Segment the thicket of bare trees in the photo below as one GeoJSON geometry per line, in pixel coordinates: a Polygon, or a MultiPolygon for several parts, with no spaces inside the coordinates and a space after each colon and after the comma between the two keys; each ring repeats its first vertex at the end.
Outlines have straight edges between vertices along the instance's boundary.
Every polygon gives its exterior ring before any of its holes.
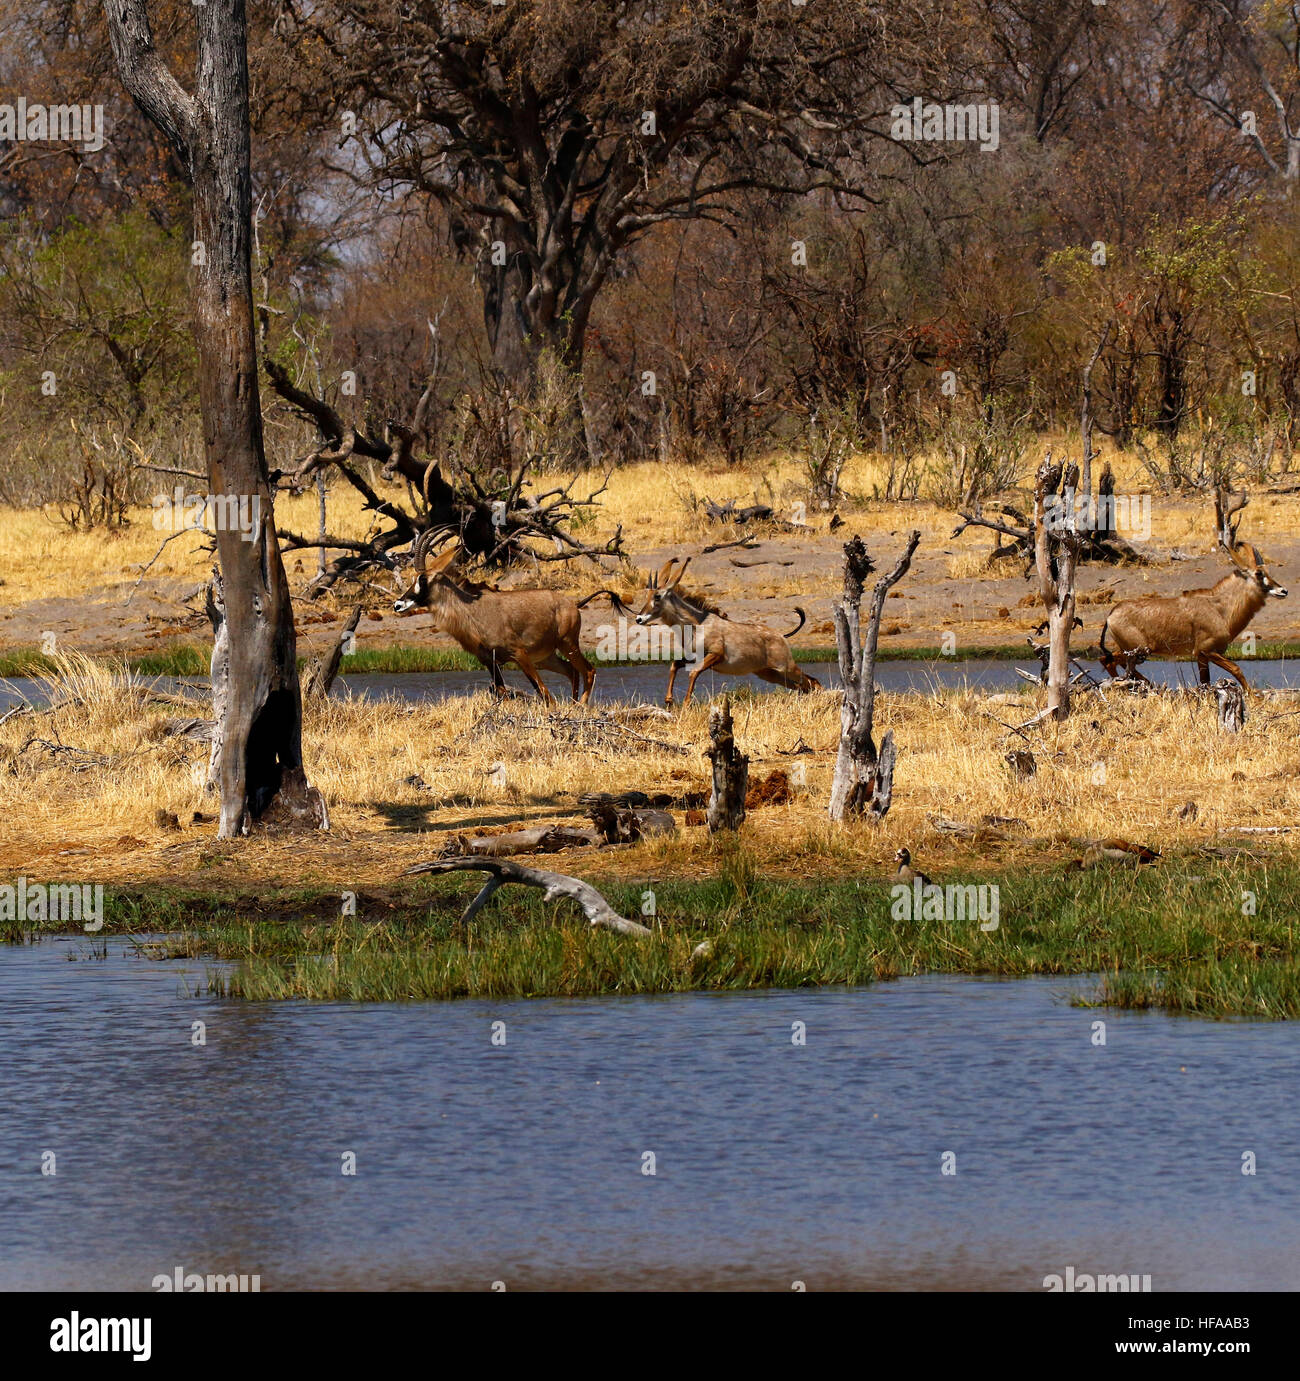
{"type": "MultiPolygon", "coordinates": [[[[1223,482],[1225,465],[1289,458],[1300,427],[1300,86],[1295,9],[1248,0],[1039,5],[1020,0],[791,5],[785,0],[667,6],[618,0],[511,0],[507,5],[268,2],[249,11],[255,289],[277,403],[267,411],[272,466],[288,473],[311,447],[332,455],[353,428],[359,456],[425,474],[429,460],[467,500],[490,503],[509,491],[523,462],[537,470],[661,455],[742,461],[776,442],[795,442],[829,472],[844,447],[874,447],[890,459],[889,497],[927,490],[957,504],[995,488],[1033,430],[1074,421],[1080,368],[1107,331],[1093,377],[1095,427],[1148,457],[1162,484],[1223,482]],[[999,147],[892,140],[891,106],[924,99],[998,103],[999,147]],[[942,458],[928,475],[913,466],[919,452],[942,458]]],[[[187,468],[199,441],[185,299],[192,191],[177,153],[133,108],[113,76],[103,11],[88,0],[0,1],[0,18],[15,40],[0,59],[4,90],[30,100],[102,103],[106,144],[98,153],[54,142],[0,141],[0,499],[48,500],[88,463],[125,465],[142,453],[187,468]]],[[[160,51],[183,77],[195,61],[194,7],[179,0],[149,0],[160,51]]]]}

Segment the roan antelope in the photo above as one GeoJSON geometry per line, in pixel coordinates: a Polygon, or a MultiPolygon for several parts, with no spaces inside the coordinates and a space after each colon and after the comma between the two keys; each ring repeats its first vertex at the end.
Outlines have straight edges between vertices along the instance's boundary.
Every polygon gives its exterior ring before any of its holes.
{"type": "Polygon", "coordinates": [[[689,704],[697,678],[709,668],[730,675],[755,675],[762,679],[806,694],[820,684],[801,670],[794,660],[785,639],[796,634],[806,621],[804,610],[796,608],[800,622],[785,636],[759,625],[731,621],[714,606],[680,593],[679,585],[689,563],[688,557],[673,575],[676,559],[668,561],[647,583],[647,600],[635,620],[640,625],[658,622],[673,627],[694,627],[694,655],[672,661],[664,703],[672,706],[675,677],[680,668],[693,663],[683,704],[689,704]]]}
{"type": "Polygon", "coordinates": [[[1111,677],[1119,676],[1121,660],[1138,679],[1147,680],[1134,667],[1141,656],[1193,657],[1197,662],[1200,682],[1208,686],[1210,662],[1232,674],[1245,691],[1249,688],[1240,668],[1223,654],[1269,598],[1286,598],[1288,591],[1274,582],[1264,568],[1264,560],[1258,549],[1236,539],[1237,526],[1228,520],[1247,502],[1244,493],[1235,505],[1227,508],[1222,492],[1218,498],[1219,541],[1234,563],[1234,570],[1212,587],[1190,590],[1175,596],[1149,596],[1117,603],[1108,615],[1100,637],[1100,661],[1111,677]],[[1113,650],[1105,645],[1108,633],[1114,641],[1113,650]]]}
{"type": "Polygon", "coordinates": [[[546,704],[554,700],[540,678],[539,670],[558,672],[570,678],[573,700],[587,704],[594,684],[594,669],[580,651],[581,605],[597,596],[593,595],[579,603],[566,594],[540,589],[493,590],[484,585],[454,577],[450,569],[461,551],[455,546],[429,563],[430,544],[445,533],[430,528],[419,535],[412,549],[415,577],[411,586],[395,601],[394,610],[398,615],[425,608],[434,616],[436,629],[448,634],[488,669],[497,695],[508,694],[500,665],[514,661],[546,704]]]}

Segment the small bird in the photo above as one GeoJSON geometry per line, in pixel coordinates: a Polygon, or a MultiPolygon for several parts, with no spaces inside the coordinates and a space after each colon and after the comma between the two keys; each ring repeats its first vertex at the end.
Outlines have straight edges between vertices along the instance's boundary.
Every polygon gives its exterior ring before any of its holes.
{"type": "Polygon", "coordinates": [[[931,886],[931,879],[924,874],[912,868],[910,851],[906,847],[902,847],[895,853],[895,858],[899,865],[896,874],[896,881],[910,885],[919,879],[923,886],[931,886]]]}

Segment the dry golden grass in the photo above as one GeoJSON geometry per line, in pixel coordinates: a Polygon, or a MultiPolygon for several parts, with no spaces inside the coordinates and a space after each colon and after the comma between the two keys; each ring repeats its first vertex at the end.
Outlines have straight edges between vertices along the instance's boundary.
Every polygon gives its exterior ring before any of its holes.
{"type": "MultiPolygon", "coordinates": [[[[130,585],[153,558],[148,577],[202,582],[212,564],[197,533],[178,538],[158,552],[164,534],[154,530],[150,508],[133,512],[131,526],[119,532],[70,533],[53,512],[0,510],[0,608],[92,588],[130,585]]],[[[703,516],[702,498],[758,498],[789,518],[798,499],[806,497],[806,475],[797,456],[777,453],[739,471],[650,462],[622,467],[612,474],[593,522],[581,530],[589,540],[604,541],[622,524],[626,551],[645,570],[666,551],[692,551],[719,539],[719,530],[703,516]]],[[[878,454],[852,457],[841,476],[845,490],[862,500],[853,513],[854,528],[867,535],[920,527],[926,544],[953,551],[948,574],[961,579],[982,574],[993,534],[972,529],[953,540],[954,513],[924,499],[901,506],[870,497],[884,488],[887,465],[878,454]]],[[[1152,495],[1152,541],[1158,546],[1208,550],[1212,540],[1210,511],[1205,497],[1167,499],[1152,495]]],[[[718,596],[802,596],[819,590],[799,568],[741,570],[713,583],[718,596]]],[[[1259,497],[1248,508],[1245,533],[1266,549],[1270,537],[1291,536],[1300,524],[1300,496],[1259,497]]],[[[374,521],[351,488],[339,482],[330,490],[329,530],[350,537],[362,537],[374,521]]],[[[571,563],[563,567],[543,567],[539,583],[562,585],[584,595],[610,580],[591,563],[571,563]]],[[[312,493],[277,500],[277,521],[281,528],[310,534],[317,524],[317,497],[312,493]]],[[[1152,493],[1151,481],[1135,456],[1102,448],[1102,459],[1113,463],[1120,493],[1152,493]]],[[[812,532],[794,542],[838,551],[839,539],[825,531],[827,515],[811,510],[807,516],[812,532]]],[[[299,588],[315,573],[315,552],[287,556],[292,583],[299,588]]],[[[578,479],[576,494],[599,486],[600,475],[578,479]]],[[[1069,449],[1063,437],[1043,437],[1042,444],[1069,449]]],[[[1033,482],[1028,464],[1021,487],[1033,482]]],[[[371,478],[377,489],[385,489],[376,472],[371,478]]],[[[556,477],[543,476],[544,487],[551,487],[556,477]]],[[[404,500],[404,492],[393,486],[392,496],[404,500]]]]}
{"type": "MultiPolygon", "coordinates": [[[[374,887],[475,828],[580,818],[579,792],[633,788],[675,795],[707,789],[707,705],[695,703],[672,719],[628,724],[636,733],[686,748],[679,754],[600,727],[598,713],[570,707],[550,717],[534,702],[495,702],[485,693],[420,706],[339,700],[308,707],[305,737],[308,775],[326,794],[335,823],[332,834],[218,841],[213,823],[190,824],[192,813],[214,814],[214,800],[203,792],[206,744],[162,736],[163,721],[186,711],[156,701],[140,683],[76,656],[64,658],[53,688],[63,706],[0,724],[0,873],[117,882],[174,881],[197,885],[374,887]],[[180,816],[182,833],[158,826],[159,810],[180,816]],[[505,764],[504,786],[491,768],[505,764]]],[[[1245,732],[1233,737],[1218,730],[1212,705],[1198,697],[1086,699],[1068,723],[1031,736],[1040,770],[1024,784],[1014,781],[1002,754],[1022,742],[995,721],[1023,721],[1035,701],[975,694],[881,695],[877,730],[893,729],[900,748],[894,808],[881,827],[832,825],[824,816],[838,729],[838,695],[739,694],[734,703],[738,743],[751,757],[751,781],[780,766],[797,782],[794,804],[756,810],[743,829],[743,843],[756,866],[777,876],[887,875],[895,848],[906,842],[926,870],[1045,866],[1077,850],[1070,840],[1118,834],[1169,851],[1220,838],[1259,845],[1259,837],[1228,833],[1236,826],[1291,826],[1300,805],[1300,717],[1288,696],[1255,696],[1245,732]],[[1005,844],[962,844],[934,831],[931,816],[973,822],[985,814],[1020,818],[1027,829],[1005,844]],[[783,756],[800,739],[818,751],[812,757],[783,756]],[[1189,799],[1200,805],[1194,822],[1175,815],[1189,799]]],[[[553,866],[594,875],[689,877],[715,870],[724,847],[700,828],[680,828],[675,836],[621,851],[561,853],[553,866]]]]}

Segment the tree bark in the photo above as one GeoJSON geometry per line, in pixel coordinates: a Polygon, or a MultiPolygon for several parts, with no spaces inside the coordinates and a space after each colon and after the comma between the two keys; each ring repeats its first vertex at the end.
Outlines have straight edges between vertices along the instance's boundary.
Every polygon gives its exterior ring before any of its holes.
{"type": "Polygon", "coordinates": [[[904,552],[892,571],[876,583],[865,639],[862,633],[860,606],[866,577],[874,568],[860,536],[845,545],[845,572],[843,596],[834,611],[840,671],[844,687],[841,711],[841,733],[828,810],[830,818],[837,821],[868,814],[876,821],[882,819],[891,806],[895,751],[892,731],[886,734],[878,750],[873,737],[876,650],[884,604],[890,589],[906,572],[922,534],[913,529],[904,552]]]}
{"type": "Polygon", "coordinates": [[[1048,624],[1049,646],[1047,677],[1048,703],[1042,717],[1063,720],[1070,714],[1070,639],[1075,621],[1075,582],[1080,543],[1075,524],[1075,501],[1079,475],[1078,466],[1071,465],[1065,471],[1059,463],[1053,463],[1049,452],[1039,469],[1036,481],[1035,506],[1035,560],[1048,624]]]}
{"type": "Polygon", "coordinates": [[[1245,697],[1241,687],[1236,681],[1223,678],[1214,685],[1214,692],[1216,697],[1218,721],[1221,728],[1227,732],[1236,733],[1242,730],[1246,717],[1245,697]]]}
{"type": "Polygon", "coordinates": [[[225,838],[247,833],[254,821],[328,828],[324,799],[305,781],[301,747],[301,701],[290,596],[276,540],[259,401],[251,269],[251,194],[247,24],[244,0],[210,0],[195,9],[198,32],[195,92],[184,90],[154,47],[145,0],[105,0],[114,56],[124,85],[144,114],[173,144],[192,180],[194,210],[192,299],[208,485],[212,496],[228,496],[252,519],[248,531],[229,521],[215,523],[221,575],[216,601],[222,615],[220,658],[214,647],[214,701],[221,709],[213,757],[221,795],[219,834],[225,838]]]}
{"type": "Polygon", "coordinates": [[[724,830],[736,830],[745,821],[748,778],[748,758],[736,749],[729,697],[724,695],[721,705],[711,708],[709,720],[710,747],[709,754],[712,764],[712,791],[707,813],[707,823],[710,834],[724,830]]]}

